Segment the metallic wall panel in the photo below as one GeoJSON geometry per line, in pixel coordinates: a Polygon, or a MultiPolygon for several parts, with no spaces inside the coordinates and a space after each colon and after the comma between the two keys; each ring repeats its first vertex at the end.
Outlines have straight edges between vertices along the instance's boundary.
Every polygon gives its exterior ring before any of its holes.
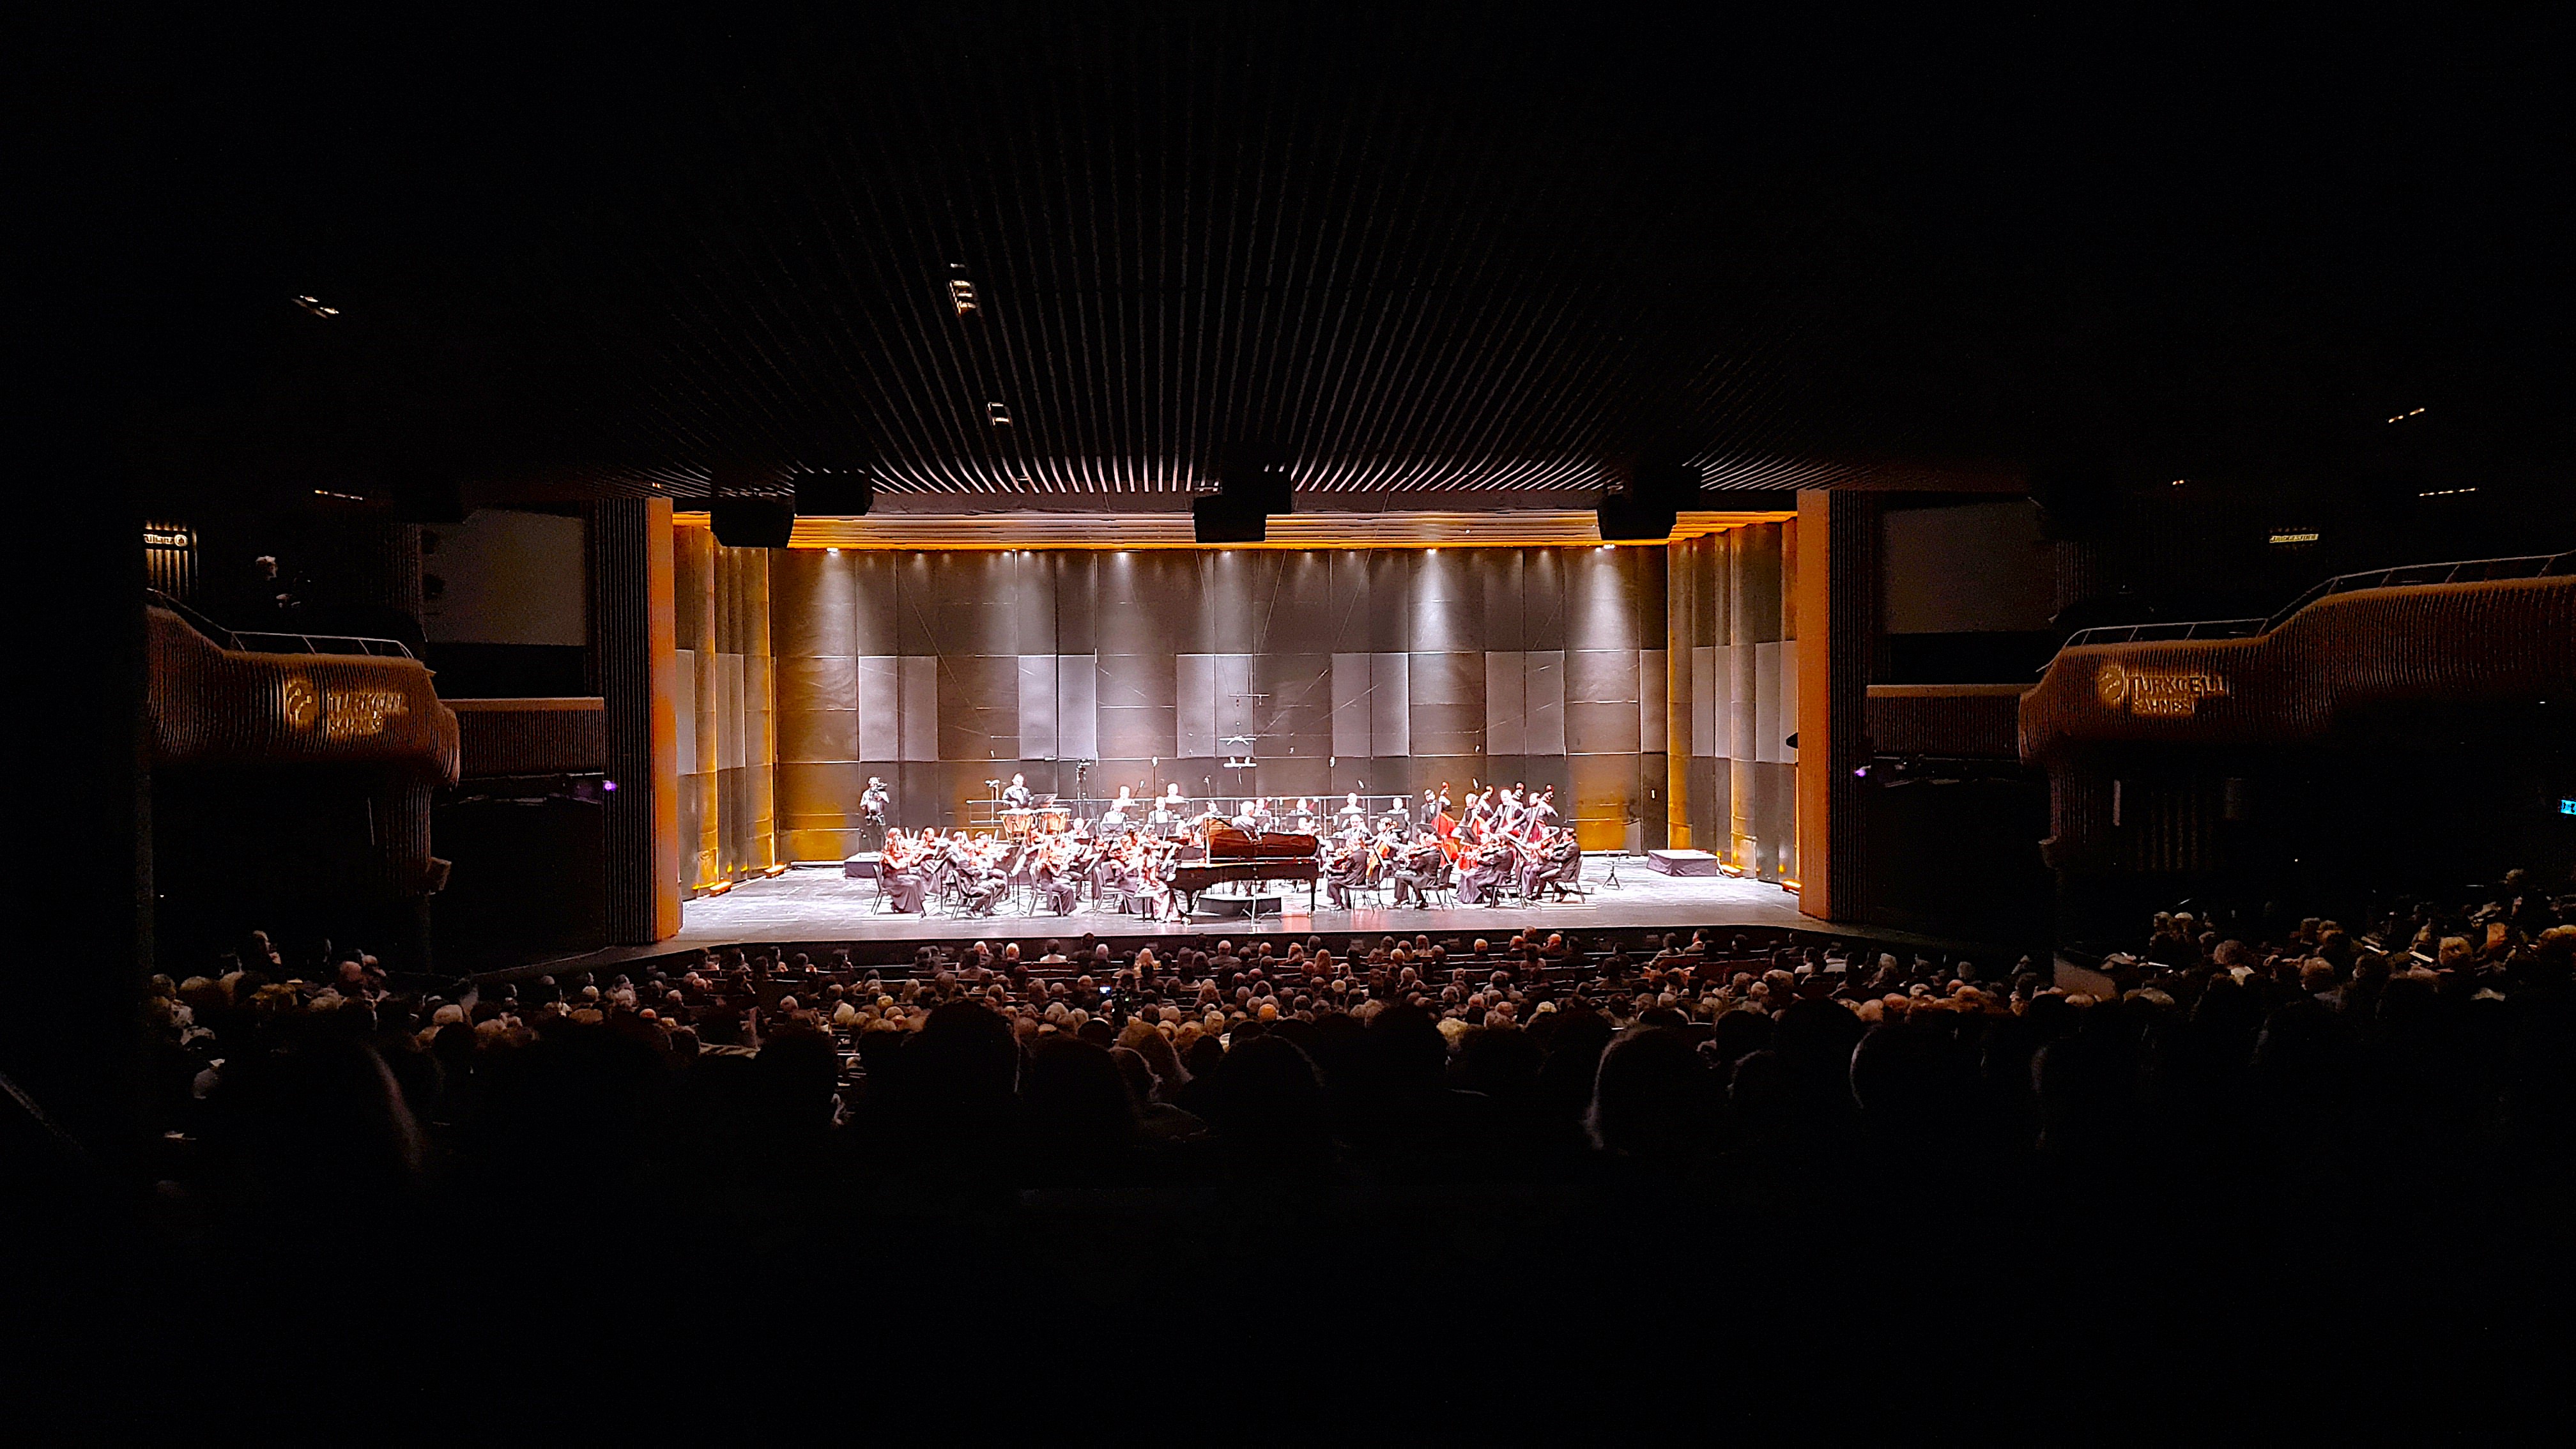
{"type": "Polygon", "coordinates": [[[1247,653],[1260,651],[1266,621],[1273,603],[1282,561],[1291,555],[1261,551],[1217,551],[1204,559],[1204,574],[1212,632],[1210,644],[1213,651],[1247,653]]]}
{"type": "MultiPolygon", "coordinates": [[[[1212,654],[1213,684],[1211,700],[1212,754],[1222,756],[1245,752],[1258,756],[1264,753],[1261,737],[1269,720],[1269,700],[1261,697],[1261,687],[1255,682],[1254,655],[1239,652],[1212,654]],[[1250,744],[1227,742],[1237,736],[1248,737],[1250,744]]],[[[1185,748],[1181,752],[1185,757],[1193,753],[1185,748]]]]}
{"type": "Polygon", "coordinates": [[[1009,565],[1006,600],[1011,614],[1012,652],[1024,656],[1052,656],[1058,649],[1056,620],[1057,612],[1055,560],[1061,555],[1032,551],[1008,553],[1009,565]]]}
{"type": "Polygon", "coordinates": [[[932,654],[902,655],[898,662],[897,717],[898,742],[896,758],[908,762],[935,761],[938,757],[939,735],[939,659],[932,654]]]}
{"type": "Polygon", "coordinates": [[[1370,755],[1371,699],[1371,656],[1365,653],[1342,652],[1331,655],[1331,720],[1332,756],[1345,759],[1364,759],[1370,755]]]}
{"type": "Polygon", "coordinates": [[[1797,733],[1799,689],[1798,678],[1798,651],[1795,639],[1783,640],[1779,647],[1778,688],[1782,717],[1779,728],[1783,737],[1780,742],[1778,758],[1781,763],[1792,766],[1796,764],[1799,753],[1798,749],[1787,744],[1785,736],[1797,733]]]}
{"type": "Polygon", "coordinates": [[[1754,704],[1754,761],[1777,764],[1784,762],[1785,736],[1794,728],[1792,696],[1783,696],[1783,660],[1790,646],[1776,641],[1753,644],[1755,697],[1754,704]]]}
{"type": "Polygon", "coordinates": [[[1523,637],[1524,588],[1527,557],[1532,550],[1480,550],[1478,576],[1483,598],[1480,619],[1487,651],[1516,653],[1525,647],[1523,637]]]}
{"type": "Polygon", "coordinates": [[[1524,714],[1523,753],[1530,755],[1560,755],[1566,753],[1565,658],[1563,650],[1532,650],[1524,652],[1524,714]]]}
{"type": "Polygon", "coordinates": [[[1372,754],[1379,757],[1402,756],[1410,753],[1409,684],[1410,655],[1394,652],[1382,652],[1371,655],[1370,743],[1372,754]]]}
{"type": "Polygon", "coordinates": [[[1637,650],[1584,648],[1565,651],[1565,696],[1568,702],[1634,704],[1640,697],[1637,650]]]}
{"type": "Polygon", "coordinates": [[[735,653],[719,653],[716,657],[718,771],[741,769],[745,762],[742,734],[744,669],[742,655],[735,653]]]}
{"type": "Polygon", "coordinates": [[[900,660],[890,655],[864,655],[856,660],[855,703],[858,716],[860,759],[875,761],[893,761],[901,758],[899,719],[900,660]]]}
{"type": "Polygon", "coordinates": [[[1409,725],[1409,753],[1417,757],[1482,758],[1484,751],[1483,704],[1427,704],[1417,700],[1411,705],[1409,725]]]}
{"type": "Polygon", "coordinates": [[[1520,642],[1515,646],[1526,651],[1550,650],[1560,651],[1567,647],[1565,604],[1565,583],[1569,550],[1542,547],[1525,552],[1520,593],[1520,642]]]}
{"type": "Polygon", "coordinates": [[[1450,757],[1482,755],[1485,747],[1485,656],[1480,652],[1416,652],[1408,655],[1409,754],[1450,757]]]}
{"type": "Polygon", "coordinates": [[[1331,553],[1268,553],[1261,556],[1276,561],[1269,594],[1262,598],[1258,632],[1250,650],[1265,654],[1329,654],[1334,648],[1336,616],[1341,603],[1332,592],[1331,553]]]}
{"type": "Polygon", "coordinates": [[[1660,648],[1643,648],[1638,651],[1637,673],[1640,696],[1640,749],[1647,754],[1666,753],[1668,732],[1667,693],[1667,651],[1660,648]]]}
{"type": "Polygon", "coordinates": [[[956,551],[932,554],[929,581],[933,641],[938,652],[953,655],[1009,655],[1018,652],[1012,600],[1016,573],[1014,556],[1004,551],[956,551]]]}
{"type": "Polygon", "coordinates": [[[1526,752],[1525,655],[1518,650],[1487,652],[1485,658],[1486,750],[1493,757],[1518,756],[1526,752]]]}
{"type": "Polygon", "coordinates": [[[1366,554],[1352,551],[1337,551],[1328,556],[1329,617],[1332,624],[1328,647],[1335,654],[1370,651],[1372,637],[1370,571],[1366,554]]]}
{"type": "Polygon", "coordinates": [[[793,828],[782,826],[778,833],[780,858],[791,862],[826,862],[844,860],[868,846],[867,834],[857,829],[793,828]]]}
{"type": "Polygon", "coordinates": [[[1330,654],[1297,652],[1256,655],[1250,661],[1254,689],[1268,697],[1257,701],[1261,758],[1266,762],[1285,756],[1324,759],[1334,754],[1332,694],[1333,658],[1330,654]]]}
{"type": "Polygon", "coordinates": [[[771,726],[774,713],[774,661],[764,655],[745,655],[744,663],[745,764],[756,767],[775,763],[774,738],[771,726]]]}
{"type": "Polygon", "coordinates": [[[859,686],[859,660],[853,655],[789,655],[775,661],[775,703],[778,708],[811,709],[856,709],[859,686]]]}
{"type": "Polygon", "coordinates": [[[1216,657],[1209,654],[1175,654],[1176,755],[1187,758],[1211,758],[1218,753],[1217,738],[1218,709],[1216,657]]]}
{"type": "Polygon", "coordinates": [[[1630,649],[1639,647],[1637,620],[1638,605],[1634,561],[1651,551],[1627,547],[1573,551],[1567,558],[1565,642],[1568,649],[1630,649]]]}
{"type": "Polygon", "coordinates": [[[1640,735],[1638,706],[1633,703],[1570,701],[1564,707],[1567,752],[1573,754],[1639,754],[1640,735]]]}
{"type": "Polygon", "coordinates": [[[1096,656],[1097,702],[1102,709],[1154,706],[1170,709],[1178,703],[1176,668],[1168,651],[1137,654],[1101,654],[1096,656]]]}
{"type": "Polygon", "coordinates": [[[938,646],[933,612],[936,602],[932,571],[932,555],[920,551],[886,554],[892,605],[893,653],[904,656],[936,654],[938,646]]]}
{"type": "MultiPolygon", "coordinates": [[[[1088,654],[1060,654],[1056,661],[1056,755],[1061,760],[1084,760],[1094,758],[1098,755],[1096,703],[1098,682],[1097,658],[1088,654]]],[[[1063,788],[1070,789],[1069,779],[1063,788]]]]}
{"type": "Polygon", "coordinates": [[[771,570],[773,648],[780,656],[857,654],[857,633],[858,568],[856,555],[815,550],[781,550],[771,570]]]}
{"type": "MultiPolygon", "coordinates": [[[[673,683],[677,769],[682,776],[692,776],[699,773],[697,691],[698,674],[696,653],[689,650],[676,650],[673,683]]],[[[695,839],[683,829],[682,840],[695,839]]]]}
{"type": "Polygon", "coordinates": [[[1172,759],[1178,755],[1176,709],[1170,705],[1103,705],[1097,710],[1099,756],[1104,760],[1147,760],[1153,758],[1172,759]]]}
{"type": "Polygon", "coordinates": [[[859,718],[856,710],[826,710],[782,709],[776,715],[777,748],[780,762],[847,762],[859,760],[859,718]]]}
{"type": "Polygon", "coordinates": [[[940,658],[940,696],[943,711],[952,707],[982,710],[1016,710],[1019,696],[1019,659],[1014,655],[950,654],[940,658]]]}
{"type": "Polygon", "coordinates": [[[1483,623],[1486,592],[1474,551],[1428,550],[1414,555],[1410,583],[1411,633],[1406,645],[1413,652],[1452,651],[1483,651],[1486,633],[1483,623]]]}
{"type": "Polygon", "coordinates": [[[1566,784],[1559,792],[1560,810],[1574,823],[1578,837],[1585,849],[1617,849],[1624,845],[1627,819],[1642,798],[1637,786],[1639,763],[1635,755],[1573,755],[1566,758],[1566,784]],[[1571,796],[1571,809],[1565,804],[1571,796]]]}
{"type": "Polygon", "coordinates": [[[1051,556],[1054,581],[1054,651],[1060,656],[1088,656],[1097,650],[1096,613],[1096,573],[1104,556],[1090,551],[1077,551],[1051,556]]]}
{"type": "Polygon", "coordinates": [[[1716,647],[1702,645],[1692,648],[1692,681],[1690,754],[1699,758],[1723,756],[1724,742],[1719,725],[1719,691],[1724,681],[1716,647]]]}
{"type": "Polygon", "coordinates": [[[893,656],[897,651],[899,602],[895,583],[897,555],[870,551],[846,552],[840,556],[852,575],[853,583],[851,654],[893,656]]]}
{"type": "Polygon", "coordinates": [[[1057,714],[1058,707],[1057,656],[1050,654],[1023,654],[1017,658],[1017,696],[1019,755],[1024,760],[1054,759],[1058,753],[1057,714]]]}
{"type": "Polygon", "coordinates": [[[1369,649],[1375,653],[1400,652],[1411,648],[1412,615],[1410,581],[1415,554],[1407,551],[1374,551],[1363,555],[1369,576],[1369,649]]]}

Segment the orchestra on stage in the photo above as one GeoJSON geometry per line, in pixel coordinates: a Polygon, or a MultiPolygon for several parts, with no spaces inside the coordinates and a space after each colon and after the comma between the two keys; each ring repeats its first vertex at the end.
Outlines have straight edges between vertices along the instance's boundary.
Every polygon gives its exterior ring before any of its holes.
{"type": "Polygon", "coordinates": [[[1124,785],[1096,814],[1031,790],[1024,775],[1012,775],[1008,785],[992,780],[993,829],[907,829],[891,824],[892,798],[885,781],[871,776],[859,807],[864,824],[882,843],[875,870],[880,910],[952,915],[1118,913],[1153,921],[1188,921],[1203,895],[1251,904],[1254,912],[1285,882],[1305,882],[1310,910],[1321,901],[1336,909],[1529,904],[1582,897],[1583,855],[1572,829],[1561,821],[1554,788],[1471,784],[1460,806],[1445,783],[1417,801],[1349,792],[1339,804],[1299,796],[1193,801],[1172,784],[1159,796],[1124,785]]]}

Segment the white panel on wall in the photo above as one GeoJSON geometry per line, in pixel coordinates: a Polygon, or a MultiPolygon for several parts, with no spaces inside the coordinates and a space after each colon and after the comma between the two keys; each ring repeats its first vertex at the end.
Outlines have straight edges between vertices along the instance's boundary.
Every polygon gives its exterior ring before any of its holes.
{"type": "Polygon", "coordinates": [[[1781,685],[1781,662],[1786,646],[1778,641],[1749,646],[1755,651],[1755,761],[1776,763],[1783,762],[1787,727],[1783,721],[1781,685]]]}
{"type": "Polygon", "coordinates": [[[1688,753],[1700,757],[1716,757],[1725,754],[1718,724],[1718,705],[1723,683],[1716,649],[1710,646],[1694,646],[1691,651],[1691,736],[1688,753]]]}
{"type": "Polygon", "coordinates": [[[1227,653],[1214,655],[1213,717],[1216,755],[1226,755],[1239,748],[1258,752],[1262,748],[1259,738],[1268,722],[1272,720],[1279,700],[1256,697],[1255,669],[1258,656],[1246,653],[1227,653]],[[1253,746],[1227,745],[1226,739],[1237,734],[1255,738],[1253,746]]]}
{"type": "Polygon", "coordinates": [[[1779,693],[1783,741],[1780,752],[1781,762],[1792,764],[1797,763],[1799,751],[1785,744],[1785,736],[1799,733],[1798,649],[1795,640],[1779,643],[1779,693]]]}
{"type": "Polygon", "coordinates": [[[1639,654],[1640,721],[1641,753],[1664,753],[1667,748],[1667,674],[1666,651],[1662,649],[1640,649],[1639,654]]]}
{"type": "Polygon", "coordinates": [[[743,690],[744,680],[743,657],[740,653],[718,653],[716,657],[717,706],[715,712],[717,731],[717,766],[720,770],[741,768],[745,762],[743,735],[743,690]]]}
{"type": "Polygon", "coordinates": [[[679,773],[685,775],[697,773],[696,650],[676,650],[673,701],[676,719],[677,756],[679,773]]]}
{"type": "Polygon", "coordinates": [[[1486,654],[1486,749],[1488,756],[1512,756],[1526,753],[1525,655],[1520,651],[1491,651],[1486,654]]]}
{"type": "Polygon", "coordinates": [[[1332,749],[1335,757],[1365,759],[1371,755],[1371,655],[1364,653],[1337,653],[1332,656],[1332,749]]]}
{"type": "Polygon", "coordinates": [[[891,655],[868,655],[859,657],[856,698],[859,756],[864,761],[892,761],[902,758],[900,747],[899,712],[899,659],[891,655]]]}
{"type": "Polygon", "coordinates": [[[1089,760],[1097,756],[1097,660],[1092,654],[1056,655],[1056,756],[1063,760],[1089,760]]]}
{"type": "Polygon", "coordinates": [[[935,761],[938,757],[938,673],[940,661],[936,655],[901,655],[898,698],[899,759],[906,761],[935,761]]]}
{"type": "Polygon", "coordinates": [[[1023,654],[1018,657],[1018,694],[1019,756],[1024,759],[1048,759],[1057,756],[1057,657],[1051,654],[1023,654]]]}
{"type": "Polygon", "coordinates": [[[1757,759],[1756,743],[1757,737],[1754,715],[1756,692],[1750,671],[1753,667],[1755,644],[1719,646],[1719,664],[1725,675],[1725,687],[1722,695],[1725,756],[1731,759],[1750,761],[1757,759]]]}
{"type": "Polygon", "coordinates": [[[1565,720],[1565,653],[1561,650],[1525,652],[1525,718],[1524,753],[1531,756],[1561,755],[1566,753],[1565,720]]]}
{"type": "Polygon", "coordinates": [[[1216,725],[1218,702],[1216,698],[1216,655],[1185,652],[1174,656],[1176,679],[1176,755],[1185,758],[1209,758],[1217,753],[1216,725]]]}
{"type": "Polygon", "coordinates": [[[1409,654],[1389,652],[1371,655],[1370,752],[1380,756],[1402,756],[1410,753],[1409,728],[1410,719],[1409,654]]]}

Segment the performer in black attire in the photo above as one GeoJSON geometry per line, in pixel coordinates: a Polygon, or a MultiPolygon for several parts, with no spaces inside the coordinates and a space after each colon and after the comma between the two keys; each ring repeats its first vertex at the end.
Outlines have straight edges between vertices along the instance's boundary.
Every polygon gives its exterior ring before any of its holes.
{"type": "Polygon", "coordinates": [[[1000,795],[1003,808],[1017,810],[1032,808],[1035,798],[1034,793],[1026,786],[1024,774],[1015,773],[1012,777],[1010,784],[1000,795]]]}

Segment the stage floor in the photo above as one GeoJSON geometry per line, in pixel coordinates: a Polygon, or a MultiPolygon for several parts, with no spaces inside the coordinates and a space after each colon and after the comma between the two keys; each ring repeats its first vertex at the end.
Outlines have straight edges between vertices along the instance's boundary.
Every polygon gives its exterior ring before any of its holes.
{"type": "Polygon", "coordinates": [[[1288,912],[1252,924],[1239,917],[1204,914],[1189,922],[1146,923],[1133,916],[1092,910],[1087,902],[1071,916],[1023,915],[1011,904],[994,917],[900,915],[875,911],[875,882],[845,879],[838,868],[804,868],[738,885],[727,894],[685,902],[681,933],[653,950],[736,943],[881,940],[1038,939],[1094,931],[1107,935],[1404,933],[1477,934],[1624,928],[1726,926],[1831,929],[1799,913],[1797,897],[1774,884],[1726,877],[1676,878],[1652,873],[1637,856],[1620,861],[1618,886],[1604,886],[1610,862],[1606,857],[1587,859],[1585,881],[1593,893],[1581,903],[1494,907],[1307,909],[1304,885],[1288,888],[1288,912]]]}

